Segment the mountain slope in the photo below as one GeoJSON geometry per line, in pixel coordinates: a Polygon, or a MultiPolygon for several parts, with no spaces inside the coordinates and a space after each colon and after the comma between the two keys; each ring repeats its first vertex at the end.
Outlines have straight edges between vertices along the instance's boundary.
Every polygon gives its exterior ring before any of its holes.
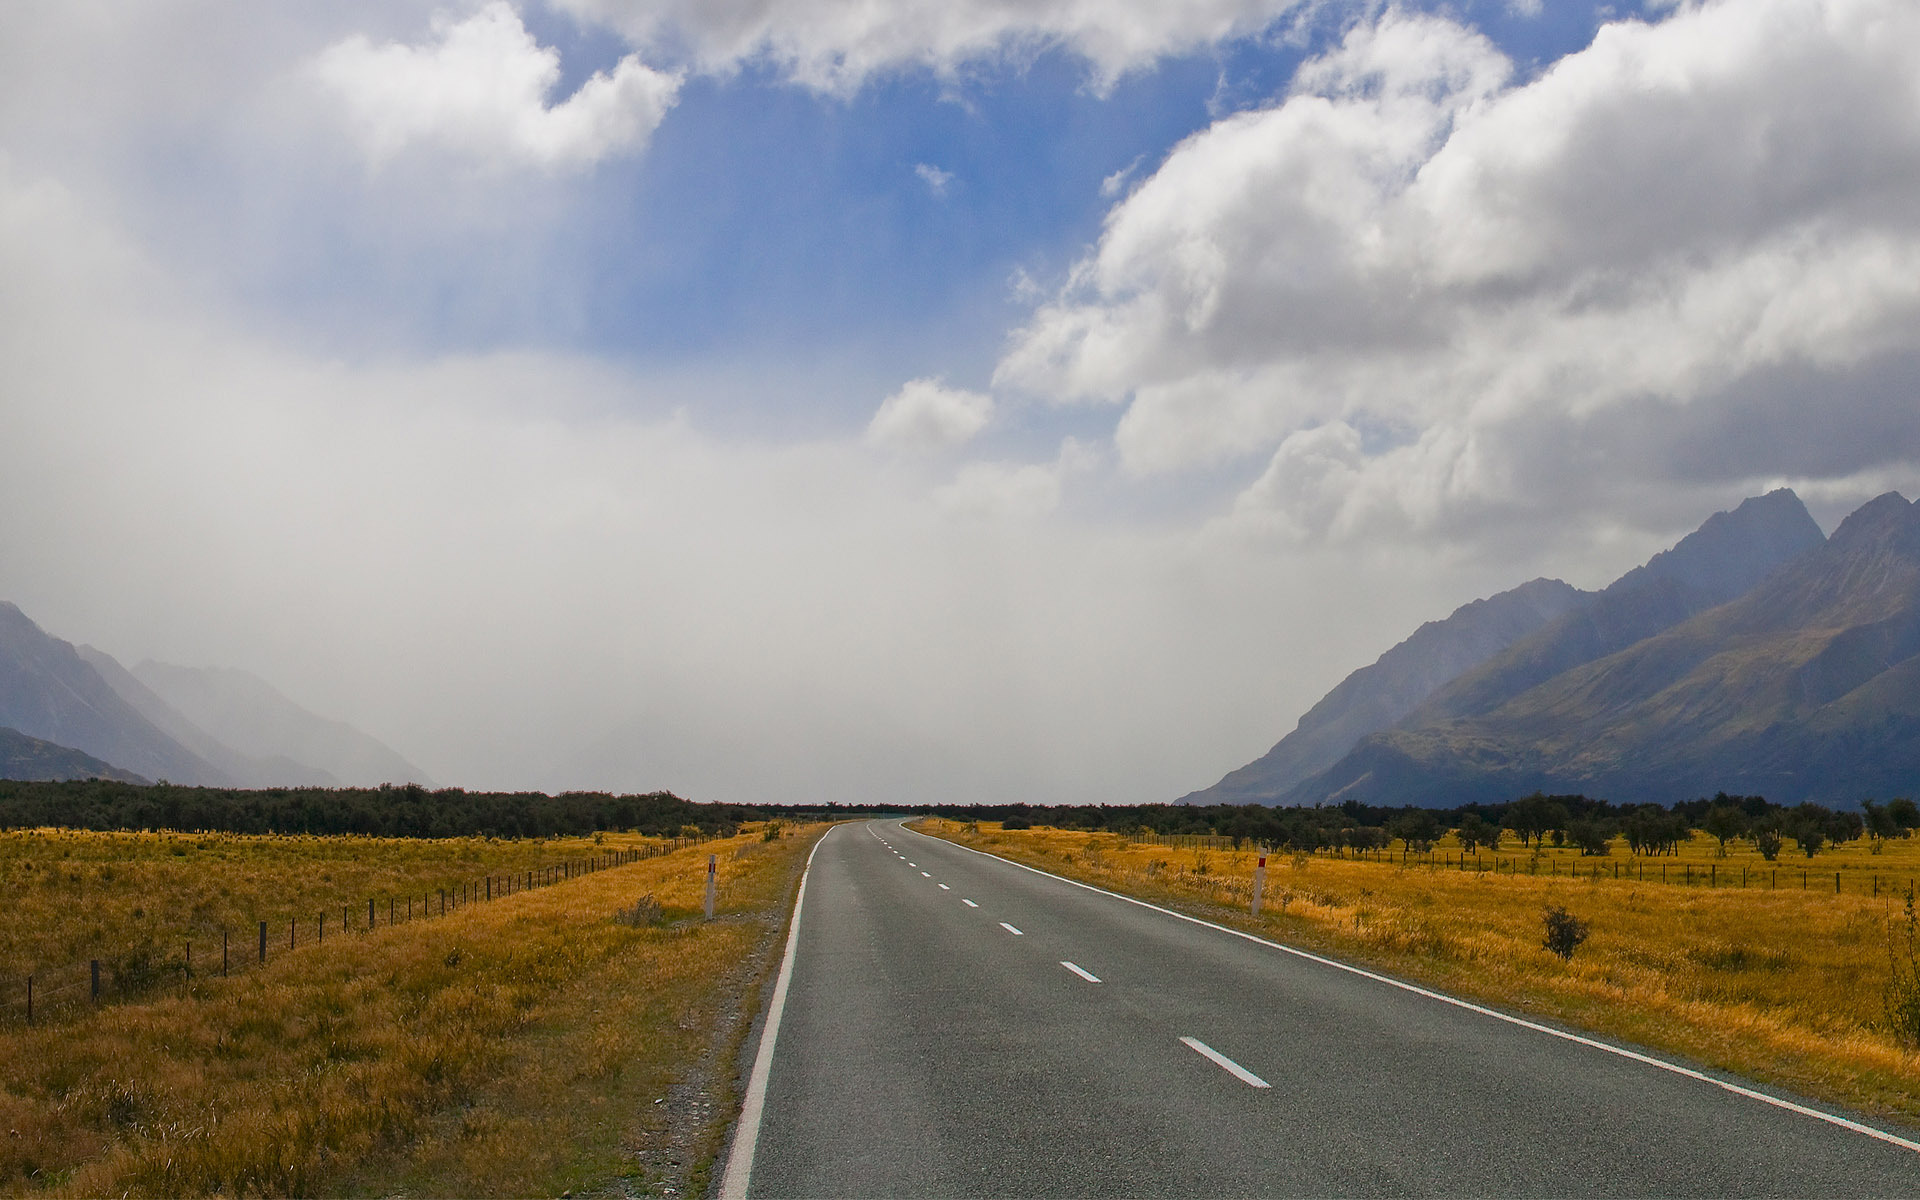
{"type": "Polygon", "coordinates": [[[320,717],[290,700],[259,678],[241,670],[189,668],[148,660],[134,667],[131,675],[182,716],[236,752],[253,759],[283,759],[317,768],[347,786],[376,786],[382,783],[431,783],[426,774],[379,741],[345,723],[320,717]]]}
{"type": "Polygon", "coordinates": [[[46,781],[105,779],[145,785],[150,781],[82,752],[23,734],[16,730],[0,727],[0,779],[46,781]]]}
{"type": "Polygon", "coordinates": [[[48,635],[11,603],[0,602],[0,724],[28,736],[77,750],[139,776],[185,784],[231,786],[234,781],[228,775],[163,732],[117,694],[69,643],[48,635]]]}
{"type": "Polygon", "coordinates": [[[1823,534],[1794,492],[1781,488],[1709,518],[1699,529],[1608,586],[1588,605],[1519,640],[1488,661],[1461,675],[1400,721],[1402,727],[1417,728],[1460,717],[1486,713],[1559,674],[1628,647],[1702,612],[1745,594],[1777,568],[1824,542],[1823,534]]]}
{"type": "Polygon", "coordinates": [[[1558,580],[1537,579],[1509,591],[1462,606],[1445,619],[1426,623],[1367,667],[1353,672],[1302,717],[1296,728],[1259,759],[1230,773],[1211,787],[1189,794],[1177,803],[1269,803],[1309,777],[1333,765],[1363,737],[1396,724],[1442,686],[1542,626],[1578,610],[1593,597],[1558,580]]]}
{"type": "Polygon", "coordinates": [[[1857,803],[1863,796],[1920,791],[1920,564],[1920,508],[1891,493],[1872,501],[1847,519],[1829,540],[1774,573],[1745,595],[1601,658],[1558,674],[1483,713],[1384,732],[1365,739],[1350,756],[1288,795],[1291,802],[1456,803],[1510,798],[1528,790],[1583,791],[1619,801],[1669,800],[1722,789],[1766,795],[1779,802],[1857,803]]]}
{"type": "Polygon", "coordinates": [[[340,787],[339,780],[326,771],[281,756],[253,757],[239,753],[205,732],[140,681],[111,656],[89,645],[80,646],[77,653],[117,694],[157,728],[222,771],[239,786],[250,788],[311,786],[340,787]]]}

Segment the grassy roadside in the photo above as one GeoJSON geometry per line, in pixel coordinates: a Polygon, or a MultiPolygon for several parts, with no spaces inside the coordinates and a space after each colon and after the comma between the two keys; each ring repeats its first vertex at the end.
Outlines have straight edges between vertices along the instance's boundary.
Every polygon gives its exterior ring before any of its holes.
{"type": "MultiPolygon", "coordinates": [[[[915,823],[922,831],[1054,872],[1506,1008],[1556,1020],[1911,1125],[1920,1122],[1920,1054],[1888,1027],[1884,1003],[1891,949],[1905,945],[1904,895],[1833,894],[1829,865],[1827,890],[1717,888],[1566,874],[1507,874],[1308,855],[1271,856],[1261,918],[1249,916],[1253,853],[1138,843],[1122,836],[1050,829],[1004,831],[990,823],[966,826],[932,817],[915,823]],[[1587,924],[1591,935],[1564,961],[1543,946],[1544,911],[1562,906],[1587,924]]],[[[1918,847],[1876,858],[1882,871],[1905,873],[1918,847]]]]}
{"type": "Polygon", "coordinates": [[[460,910],[443,918],[325,941],[229,980],[207,979],[146,1001],[113,1005],[60,1022],[0,1034],[0,1192],[53,1195],[256,1193],[535,1195],[571,1192],[683,1194],[700,1186],[731,1111],[732,1057],[806,852],[824,826],[767,841],[756,831],[460,910]],[[719,855],[719,919],[698,920],[707,854],[719,855]],[[634,926],[613,918],[650,894],[660,917],[634,926]]]}

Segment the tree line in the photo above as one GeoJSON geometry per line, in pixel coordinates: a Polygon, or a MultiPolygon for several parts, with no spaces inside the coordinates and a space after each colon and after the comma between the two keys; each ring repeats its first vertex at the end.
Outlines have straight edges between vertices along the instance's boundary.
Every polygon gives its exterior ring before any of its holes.
{"type": "Polygon", "coordinates": [[[1755,796],[1718,794],[1673,804],[1616,804],[1582,795],[1547,795],[1538,792],[1506,803],[1472,804],[1449,809],[1385,808],[1352,801],[1336,806],[1281,808],[1252,805],[1034,806],[1021,804],[960,806],[940,813],[962,820],[998,820],[1012,829],[1035,825],[1120,833],[1206,834],[1305,851],[1334,849],[1379,850],[1397,843],[1414,853],[1427,853],[1444,834],[1454,832],[1465,851],[1496,850],[1509,839],[1526,849],[1537,845],[1574,846],[1586,855],[1605,855],[1622,836],[1635,854],[1672,854],[1699,829],[1716,838],[1723,849],[1734,839],[1748,839],[1770,861],[1790,842],[1809,858],[1825,847],[1859,839],[1904,837],[1920,826],[1920,807],[1904,796],[1882,803],[1868,798],[1858,812],[1805,803],[1788,808],[1755,796]]]}
{"type": "MultiPolygon", "coordinates": [[[[1472,804],[1450,809],[1386,808],[1350,801],[1340,805],[1286,808],[1254,805],[1087,805],[973,804],[914,809],[963,821],[999,821],[1014,829],[1036,825],[1113,833],[1204,834],[1299,850],[1379,850],[1396,843],[1421,854],[1451,831],[1469,853],[1517,840],[1523,848],[1548,843],[1603,855],[1622,836],[1636,854],[1674,853],[1698,829],[1726,844],[1745,838],[1770,860],[1789,842],[1809,857],[1827,845],[1860,839],[1901,837],[1920,827],[1920,813],[1912,799],[1866,800],[1858,811],[1837,811],[1809,803],[1785,808],[1763,798],[1722,793],[1673,804],[1618,805],[1581,795],[1532,794],[1506,803],[1472,804]]],[[[169,830],[269,834],[348,834],[425,838],[459,836],[542,837],[625,831],[653,835],[731,835],[744,821],[797,820],[903,813],[903,808],[874,805],[738,805],[693,802],[663,790],[644,794],[492,792],[387,785],[377,788],[278,788],[251,790],[131,784],[100,780],[39,782],[0,780],[0,829],[48,826],[101,830],[169,830]]]]}
{"type": "Polygon", "coordinates": [[[766,811],[737,805],[693,803],[666,791],[625,795],[602,793],[475,792],[457,788],[428,789],[415,785],[368,788],[278,788],[250,790],[135,784],[89,780],[60,782],[0,781],[0,828],[62,827],[95,830],[169,830],[263,834],[363,835],[426,838],[462,836],[524,837],[581,836],[619,830],[666,837],[696,830],[703,836],[730,836],[743,821],[767,819],[766,811]]]}

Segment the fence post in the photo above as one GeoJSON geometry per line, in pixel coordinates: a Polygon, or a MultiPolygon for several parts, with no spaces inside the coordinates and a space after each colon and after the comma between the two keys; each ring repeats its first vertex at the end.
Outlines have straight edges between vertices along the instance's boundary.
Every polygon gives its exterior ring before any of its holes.
{"type": "Polygon", "coordinates": [[[185,942],[184,967],[184,972],[186,980],[190,982],[192,978],[191,957],[191,941],[185,942]]]}
{"type": "Polygon", "coordinates": [[[267,941],[267,922],[259,921],[258,944],[259,960],[263,965],[266,961],[267,941]]]}
{"type": "Polygon", "coordinates": [[[1266,853],[1261,853],[1258,857],[1258,862],[1253,875],[1250,910],[1253,917],[1259,917],[1266,873],[1266,853]]]}
{"type": "Polygon", "coordinates": [[[1836,871],[1835,876],[1836,894],[1840,894],[1841,888],[1841,872],[1836,871]]]}
{"type": "Polygon", "coordinates": [[[325,913],[324,911],[319,914],[318,923],[318,941],[324,942],[324,927],[325,913]]]}
{"type": "Polygon", "coordinates": [[[229,932],[223,926],[222,935],[223,956],[222,963],[222,978],[229,977],[229,932]]]}
{"type": "Polygon", "coordinates": [[[492,895],[491,876],[487,876],[485,883],[485,897],[487,901],[491,901],[492,895]]]}
{"type": "Polygon", "coordinates": [[[445,888],[439,889],[440,905],[440,915],[443,916],[446,914],[446,897],[447,893],[445,888]]]}
{"type": "Polygon", "coordinates": [[[710,854],[707,869],[707,876],[705,892],[705,918],[709,921],[713,920],[715,904],[717,861],[717,855],[710,854]]]}
{"type": "Polygon", "coordinates": [[[34,978],[30,973],[27,977],[27,1005],[26,1010],[27,1022],[30,1027],[34,1022],[33,1010],[34,978]]]}
{"type": "Polygon", "coordinates": [[[91,998],[97,1004],[100,994],[100,965],[99,960],[94,959],[90,961],[91,981],[91,998]]]}

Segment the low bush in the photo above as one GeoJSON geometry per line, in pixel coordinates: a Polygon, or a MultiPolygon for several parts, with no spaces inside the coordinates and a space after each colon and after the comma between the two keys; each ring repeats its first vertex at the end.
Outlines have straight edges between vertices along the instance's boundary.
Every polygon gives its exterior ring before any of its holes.
{"type": "Polygon", "coordinates": [[[1586,923],[1560,906],[1551,906],[1544,911],[1545,936],[1542,946],[1565,960],[1570,960],[1575,950],[1589,935],[1589,929],[1586,923]]]}

